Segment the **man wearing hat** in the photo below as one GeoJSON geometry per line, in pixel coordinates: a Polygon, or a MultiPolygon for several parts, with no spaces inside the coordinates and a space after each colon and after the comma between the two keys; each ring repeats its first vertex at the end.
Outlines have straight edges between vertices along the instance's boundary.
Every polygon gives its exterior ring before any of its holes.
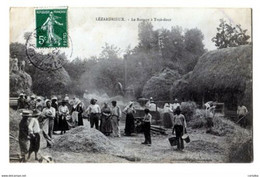
{"type": "Polygon", "coordinates": [[[24,95],[22,92],[19,96],[17,105],[17,109],[24,109],[25,107],[25,102],[24,95]]]}
{"type": "Polygon", "coordinates": [[[29,119],[28,119],[31,115],[30,111],[28,110],[24,110],[22,113],[22,118],[19,124],[19,143],[21,154],[21,162],[26,162],[26,158],[25,157],[28,152],[29,136],[28,127],[29,123],[29,119]]]}
{"type": "Polygon", "coordinates": [[[177,108],[181,106],[177,98],[175,98],[172,105],[171,109],[173,112],[175,116],[176,113],[175,112],[177,108]]]}
{"type": "Polygon", "coordinates": [[[51,101],[48,99],[45,100],[46,107],[43,109],[42,114],[43,119],[44,117],[43,125],[42,130],[43,128],[43,135],[45,138],[47,142],[47,147],[51,147],[52,145],[52,138],[53,132],[54,120],[56,113],[55,109],[52,107],[51,106],[51,101]]]}
{"type": "Polygon", "coordinates": [[[36,109],[36,102],[35,97],[36,99],[35,95],[31,95],[29,103],[29,109],[32,110],[36,109]]]}
{"type": "Polygon", "coordinates": [[[38,160],[37,154],[40,147],[40,127],[39,123],[38,118],[41,114],[40,110],[34,109],[32,114],[32,118],[31,119],[28,127],[29,131],[30,139],[30,143],[28,159],[30,159],[30,156],[33,151],[35,154],[35,160],[38,160]]]}

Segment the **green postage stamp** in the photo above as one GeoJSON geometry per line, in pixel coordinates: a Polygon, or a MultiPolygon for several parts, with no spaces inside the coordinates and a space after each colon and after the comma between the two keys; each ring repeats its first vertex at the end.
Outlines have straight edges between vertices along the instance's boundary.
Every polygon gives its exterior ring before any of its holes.
{"type": "Polygon", "coordinates": [[[39,48],[62,47],[68,47],[68,43],[67,22],[67,9],[37,9],[35,10],[36,20],[36,47],[39,48]]]}

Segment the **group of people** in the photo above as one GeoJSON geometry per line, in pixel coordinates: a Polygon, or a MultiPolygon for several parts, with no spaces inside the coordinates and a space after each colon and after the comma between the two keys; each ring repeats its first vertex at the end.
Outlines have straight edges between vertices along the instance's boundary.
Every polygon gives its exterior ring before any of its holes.
{"type": "MultiPolygon", "coordinates": [[[[19,125],[19,141],[22,157],[22,161],[25,161],[31,157],[31,153],[35,152],[35,159],[38,159],[37,155],[40,145],[40,132],[42,131],[43,136],[47,142],[47,147],[51,147],[54,145],[53,140],[53,134],[60,130],[60,134],[64,134],[69,129],[78,126],[84,125],[83,118],[83,114],[89,118],[90,128],[95,128],[102,132],[105,136],[121,137],[119,125],[120,119],[122,118],[122,114],[125,114],[125,136],[131,136],[135,131],[135,121],[134,114],[137,112],[134,106],[134,102],[130,102],[122,111],[115,100],[111,102],[111,105],[105,101],[101,109],[96,99],[90,99],[90,105],[85,109],[83,108],[83,104],[78,98],[69,99],[67,94],[60,103],[55,95],[50,99],[44,99],[41,97],[37,97],[34,95],[30,96],[30,99],[26,98],[24,94],[20,94],[18,101],[18,109],[23,109],[22,114],[22,119],[19,125]],[[25,156],[28,152],[28,156],[26,159],[25,156]],[[28,149],[28,143],[31,143],[28,149]]],[[[182,135],[185,134],[187,124],[184,116],[181,112],[179,105],[175,110],[173,120],[173,132],[175,133],[178,140],[177,148],[181,150],[184,148],[183,144],[182,135]]],[[[144,108],[144,116],[142,120],[142,127],[144,134],[144,140],[143,144],[150,146],[151,144],[151,134],[150,134],[152,118],[149,108],[144,108]]]]}
{"type": "MultiPolygon", "coordinates": [[[[122,116],[122,113],[125,114],[126,119],[125,120],[125,128],[124,135],[127,136],[131,136],[135,131],[135,120],[134,115],[136,112],[136,110],[132,101],[121,111],[120,107],[117,105],[117,101],[112,101],[111,104],[111,108],[108,103],[104,103],[103,107],[101,109],[99,106],[96,99],[91,99],[90,101],[90,105],[87,107],[86,112],[89,115],[90,127],[98,129],[107,136],[108,136],[112,133],[113,138],[114,137],[121,137],[119,125],[119,122],[122,116]]],[[[143,124],[143,128],[145,140],[142,144],[152,145],[151,144],[151,137],[150,132],[152,117],[149,109],[145,109],[144,111],[143,124]]]]}
{"type": "MultiPolygon", "coordinates": [[[[125,136],[131,136],[135,131],[135,123],[134,114],[136,111],[132,101],[122,111],[115,100],[111,102],[111,106],[107,103],[103,104],[102,109],[97,103],[96,99],[90,99],[90,105],[84,110],[82,102],[78,99],[73,98],[71,102],[66,94],[65,98],[60,103],[55,95],[50,99],[44,99],[39,96],[32,95],[28,98],[25,94],[20,94],[18,100],[18,109],[22,110],[22,118],[19,127],[19,143],[23,162],[30,158],[32,152],[35,152],[35,159],[38,159],[37,155],[40,145],[40,132],[42,131],[43,136],[47,142],[47,147],[51,147],[54,145],[53,140],[53,134],[57,134],[58,129],[62,135],[67,130],[76,126],[84,125],[83,120],[83,113],[89,118],[90,126],[91,128],[95,128],[101,131],[106,136],[121,137],[119,123],[123,113],[126,115],[125,126],[125,136]],[[24,157],[28,154],[27,158],[24,157]],[[28,149],[29,142],[30,144],[28,149]]],[[[144,124],[144,130],[145,140],[142,144],[151,144],[150,128],[152,116],[149,112],[149,109],[144,109],[145,115],[143,120],[144,124]]]]}
{"type": "Polygon", "coordinates": [[[120,137],[121,135],[120,136],[119,122],[122,116],[122,113],[120,108],[115,100],[111,102],[111,108],[107,102],[104,103],[102,108],[97,104],[97,100],[95,99],[91,99],[90,102],[90,104],[85,111],[86,114],[89,115],[90,127],[93,128],[94,128],[95,125],[95,128],[99,130],[107,136],[108,136],[112,133],[113,136],[116,137],[120,137]]]}
{"type": "Polygon", "coordinates": [[[53,96],[50,101],[50,99],[44,99],[39,96],[31,95],[29,99],[25,94],[21,93],[19,96],[17,106],[18,110],[22,110],[22,119],[19,125],[19,143],[22,157],[22,161],[26,161],[25,155],[28,153],[28,160],[32,152],[35,152],[35,159],[38,159],[37,155],[40,145],[40,138],[39,134],[41,130],[43,135],[47,142],[47,147],[52,147],[53,143],[53,134],[60,130],[60,134],[66,133],[66,129],[67,130],[73,127],[83,125],[83,105],[80,100],[75,98],[70,102],[67,94],[64,99],[59,103],[57,97],[53,96]],[[30,146],[28,149],[28,144],[30,141],[30,146]]]}
{"type": "MultiPolygon", "coordinates": [[[[130,102],[122,111],[115,100],[111,102],[111,106],[108,102],[103,103],[102,109],[98,104],[96,99],[90,99],[90,105],[84,110],[83,103],[78,99],[74,97],[71,101],[66,94],[63,100],[60,103],[55,95],[51,99],[44,99],[41,97],[33,95],[29,98],[24,94],[20,94],[18,101],[18,109],[23,109],[21,121],[19,125],[19,143],[22,157],[22,161],[26,161],[25,155],[28,153],[27,159],[29,159],[32,153],[35,152],[35,159],[38,159],[37,155],[40,145],[40,132],[42,129],[42,133],[47,142],[47,147],[52,147],[53,144],[52,135],[59,130],[61,135],[71,128],[84,125],[83,118],[83,114],[89,118],[90,128],[95,128],[100,131],[106,136],[121,137],[119,123],[122,117],[122,113],[126,115],[124,136],[131,136],[135,131],[135,121],[134,114],[137,112],[134,106],[134,102],[130,102]],[[29,149],[28,146],[29,141],[30,143],[29,149]]],[[[173,104],[165,104],[164,109],[164,113],[169,112],[173,113],[171,119],[173,127],[172,132],[175,136],[177,141],[177,150],[184,150],[184,144],[183,135],[187,133],[187,125],[185,117],[181,111],[180,103],[175,99],[173,104]]],[[[151,128],[152,116],[149,107],[147,104],[144,110],[144,115],[142,119],[142,129],[144,133],[144,140],[143,144],[150,146],[151,144],[151,128]]],[[[215,115],[215,109],[216,105],[212,102],[208,102],[204,105],[206,109],[207,132],[210,132],[213,126],[213,119],[215,115]]],[[[249,113],[245,106],[239,105],[237,113],[239,116],[239,121],[243,121],[244,117],[249,113]]]]}
{"type": "MultiPolygon", "coordinates": [[[[44,99],[43,97],[32,95],[30,97],[21,92],[18,99],[17,109],[22,110],[22,119],[19,125],[19,141],[22,157],[22,161],[29,159],[32,152],[35,152],[35,159],[38,159],[37,155],[40,145],[40,131],[42,131],[43,136],[47,142],[47,147],[51,147],[54,145],[53,140],[53,134],[57,134],[59,130],[61,135],[71,128],[84,125],[83,118],[84,113],[89,119],[91,129],[95,127],[108,137],[111,133],[113,137],[121,137],[120,133],[119,122],[122,116],[122,112],[116,101],[111,101],[111,106],[106,102],[101,109],[96,99],[91,99],[90,104],[85,110],[83,107],[83,103],[78,99],[74,97],[71,101],[66,94],[63,100],[60,103],[55,95],[50,99],[44,99]],[[28,153],[28,159],[24,156],[28,153]],[[31,146],[28,148],[29,141],[31,146]]],[[[133,102],[130,102],[123,111],[126,115],[125,135],[130,136],[135,130],[135,126],[134,117],[135,109],[133,106],[133,102]]]]}
{"type": "Polygon", "coordinates": [[[30,159],[31,153],[35,152],[35,160],[38,160],[37,154],[40,147],[40,126],[38,121],[37,118],[40,114],[38,111],[34,110],[32,114],[29,110],[24,110],[22,113],[22,118],[19,124],[19,135],[18,140],[19,138],[19,143],[21,154],[21,162],[25,162],[26,160],[30,159]],[[29,149],[28,146],[29,142],[30,144],[29,149]],[[28,154],[28,156],[26,159],[26,154],[28,154]]]}

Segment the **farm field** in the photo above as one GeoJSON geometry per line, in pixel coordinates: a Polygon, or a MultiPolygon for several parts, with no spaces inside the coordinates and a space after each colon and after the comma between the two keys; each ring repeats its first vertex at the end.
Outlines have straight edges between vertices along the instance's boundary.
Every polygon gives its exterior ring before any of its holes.
{"type": "MultiPolygon", "coordinates": [[[[194,129],[188,128],[188,132],[190,136],[191,142],[185,145],[184,151],[177,151],[175,147],[171,147],[167,138],[171,136],[171,129],[167,129],[167,135],[152,135],[152,146],[147,146],[140,143],[144,141],[144,134],[136,134],[130,137],[123,136],[119,138],[117,137],[106,137],[101,133],[94,129],[90,129],[89,122],[84,119],[84,126],[75,128],[70,130],[64,135],[54,135],[54,148],[46,148],[46,143],[43,137],[41,137],[41,141],[40,156],[48,157],[52,157],[55,163],[114,163],[112,162],[121,163],[202,163],[223,163],[231,162],[236,159],[230,159],[233,145],[239,150],[239,145],[243,145],[251,136],[251,131],[240,127],[230,121],[224,120],[226,118],[218,118],[223,120],[227,125],[226,128],[231,130],[225,130],[226,134],[227,135],[221,136],[210,134],[206,134],[204,129],[194,129]],[[91,141],[86,146],[82,145],[84,141],[89,140],[87,135],[85,136],[85,131],[91,131],[91,141]],[[231,141],[230,137],[239,137],[231,141]],[[75,141],[75,137],[79,137],[78,141],[75,141]],[[77,142],[82,142],[82,144],[77,144],[77,142]]],[[[19,154],[19,147],[17,142],[10,138],[10,155],[19,154]]],[[[33,154],[28,163],[37,163],[39,162],[34,160],[33,154]]],[[[120,122],[121,134],[123,134],[124,127],[124,123],[120,122]]],[[[11,131],[11,133],[16,134],[16,133],[11,131]]]]}

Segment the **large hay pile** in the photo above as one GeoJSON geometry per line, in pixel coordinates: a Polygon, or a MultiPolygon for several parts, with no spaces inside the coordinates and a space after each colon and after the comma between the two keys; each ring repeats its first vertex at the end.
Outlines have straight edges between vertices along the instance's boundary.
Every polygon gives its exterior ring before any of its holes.
{"type": "Polygon", "coordinates": [[[120,151],[119,147],[115,145],[105,136],[99,131],[95,129],[87,127],[88,126],[80,126],[78,127],[73,129],[69,131],[65,134],[61,136],[58,137],[55,141],[55,146],[52,148],[57,151],[76,152],[80,153],[80,152],[101,153],[116,153],[120,151]]]}
{"type": "MultiPolygon", "coordinates": [[[[211,51],[203,55],[199,60],[193,71],[193,73],[189,80],[192,91],[204,96],[206,101],[207,100],[216,98],[220,101],[225,102],[225,106],[234,109],[239,102],[241,102],[248,108],[250,113],[252,113],[252,45],[244,45],[238,47],[228,48],[217,50],[211,51]]],[[[250,123],[252,123],[250,119],[251,119],[252,115],[248,116],[250,123]]]]}
{"type": "Polygon", "coordinates": [[[181,79],[179,79],[173,82],[171,89],[171,94],[172,98],[178,98],[180,100],[190,100],[188,99],[192,96],[190,96],[190,91],[189,86],[190,88],[189,78],[191,77],[192,73],[192,71],[182,76],[181,79]]]}
{"type": "Polygon", "coordinates": [[[60,95],[58,94],[69,92],[70,90],[71,79],[67,71],[62,67],[62,68],[56,70],[45,72],[47,71],[37,70],[36,70],[33,76],[33,84],[32,88],[33,92],[39,95],[47,96],[56,95],[60,95]]]}
{"type": "Polygon", "coordinates": [[[242,46],[222,49],[211,51],[203,55],[199,60],[193,71],[193,73],[190,78],[190,82],[194,89],[203,91],[204,90],[227,90],[227,89],[244,91],[247,86],[247,81],[250,81],[252,78],[252,45],[246,45],[242,46]]]}
{"type": "Polygon", "coordinates": [[[18,96],[20,93],[25,92],[27,94],[31,94],[32,79],[30,75],[25,72],[22,72],[19,71],[15,72],[11,72],[9,78],[10,76],[10,96],[18,96]]]}
{"type": "MultiPolygon", "coordinates": [[[[220,102],[224,102],[226,108],[231,109],[236,109],[237,104],[241,102],[246,106],[251,114],[252,112],[252,45],[244,45],[243,46],[221,49],[216,50],[208,52],[201,56],[198,62],[191,73],[184,75],[182,79],[175,82],[172,87],[173,96],[179,97],[183,100],[195,100],[196,102],[200,102],[210,100],[216,100],[220,102]]],[[[252,124],[252,115],[248,115],[249,123],[252,124]]]]}
{"type": "Polygon", "coordinates": [[[173,82],[181,77],[179,73],[177,71],[169,69],[170,68],[166,68],[160,73],[152,77],[147,82],[144,86],[143,90],[142,95],[147,98],[152,97],[155,99],[153,100],[167,100],[171,99],[169,98],[171,86],[173,82]]]}

